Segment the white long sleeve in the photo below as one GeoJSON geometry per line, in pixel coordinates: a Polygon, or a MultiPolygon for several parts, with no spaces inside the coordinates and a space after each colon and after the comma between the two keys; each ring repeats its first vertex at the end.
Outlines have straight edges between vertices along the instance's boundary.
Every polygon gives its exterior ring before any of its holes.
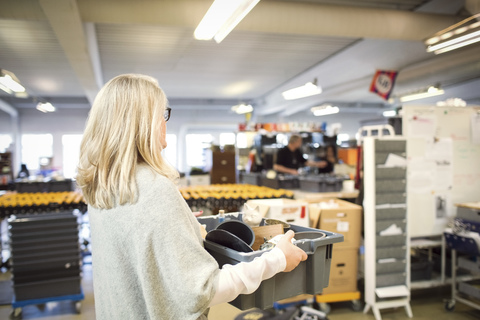
{"type": "Polygon", "coordinates": [[[272,277],[286,268],[286,259],[282,249],[275,248],[270,251],[265,253],[259,257],[250,262],[244,262],[234,265],[224,265],[220,272],[216,284],[214,282],[215,294],[209,305],[210,307],[221,303],[229,302],[233,300],[240,294],[248,294],[254,292],[260,285],[262,281],[272,277]]]}

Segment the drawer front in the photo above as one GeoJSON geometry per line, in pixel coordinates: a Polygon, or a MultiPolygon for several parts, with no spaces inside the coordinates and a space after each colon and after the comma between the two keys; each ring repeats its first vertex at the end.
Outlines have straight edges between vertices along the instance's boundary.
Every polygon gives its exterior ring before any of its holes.
{"type": "Polygon", "coordinates": [[[403,273],[406,271],[406,265],[405,260],[398,260],[394,262],[382,263],[377,263],[376,266],[376,271],[377,275],[382,274],[403,273]]]}
{"type": "Polygon", "coordinates": [[[381,220],[376,222],[376,233],[378,234],[382,231],[386,230],[386,229],[391,227],[392,225],[396,225],[396,227],[401,229],[404,234],[406,230],[406,220],[404,219],[402,220],[381,220]]]}
{"type": "Polygon", "coordinates": [[[380,165],[385,164],[389,154],[394,154],[403,158],[406,158],[406,152],[402,151],[396,152],[378,152],[378,150],[375,154],[375,164],[380,165]]]}
{"type": "Polygon", "coordinates": [[[377,248],[387,247],[398,246],[404,246],[406,242],[406,236],[404,235],[385,236],[381,236],[377,235],[376,238],[376,244],[377,248]]]}
{"type": "Polygon", "coordinates": [[[376,259],[385,259],[389,258],[404,259],[406,258],[406,247],[404,246],[398,246],[398,247],[378,248],[377,247],[376,254],[376,259]]]}
{"type": "Polygon", "coordinates": [[[399,285],[405,285],[406,283],[406,274],[407,273],[403,272],[401,273],[389,274],[385,274],[377,275],[376,278],[376,288],[385,287],[399,285]]]}
{"type": "Polygon", "coordinates": [[[405,152],[406,148],[406,141],[404,140],[376,140],[375,143],[375,148],[376,152],[394,152],[396,151],[405,152]]]}
{"type": "Polygon", "coordinates": [[[406,189],[406,180],[404,179],[391,179],[387,180],[376,180],[376,193],[378,194],[389,193],[398,192],[405,193],[406,189]]]}
{"type": "Polygon", "coordinates": [[[406,193],[399,192],[397,193],[386,193],[376,194],[376,205],[387,204],[405,204],[406,202],[406,193]]]}
{"type": "Polygon", "coordinates": [[[384,209],[376,209],[376,216],[377,220],[402,220],[406,218],[406,209],[404,208],[388,208],[384,209]]]}
{"type": "Polygon", "coordinates": [[[376,170],[376,179],[378,180],[391,179],[405,179],[406,175],[406,169],[404,168],[399,167],[389,168],[382,168],[377,167],[376,170]]]}

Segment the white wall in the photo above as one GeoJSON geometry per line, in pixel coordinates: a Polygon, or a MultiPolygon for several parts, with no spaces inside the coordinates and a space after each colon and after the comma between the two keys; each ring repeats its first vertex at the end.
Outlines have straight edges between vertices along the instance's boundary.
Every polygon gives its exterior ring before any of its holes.
{"type": "Polygon", "coordinates": [[[57,168],[61,168],[63,163],[62,140],[62,135],[67,134],[79,134],[83,133],[89,109],[59,109],[53,113],[43,113],[35,109],[19,109],[20,123],[20,128],[21,134],[41,134],[50,133],[53,137],[53,167],[57,168]]]}
{"type": "Polygon", "coordinates": [[[5,112],[1,110],[0,111],[0,134],[12,134],[11,117],[10,115],[5,112]]]}

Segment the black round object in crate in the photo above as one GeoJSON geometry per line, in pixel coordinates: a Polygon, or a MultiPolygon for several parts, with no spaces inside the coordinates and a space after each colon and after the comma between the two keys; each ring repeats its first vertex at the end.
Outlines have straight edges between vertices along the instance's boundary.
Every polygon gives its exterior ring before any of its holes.
{"type": "Polygon", "coordinates": [[[227,220],[218,225],[216,229],[219,230],[224,230],[229,232],[233,234],[242,240],[251,247],[255,240],[255,236],[254,232],[250,226],[241,221],[237,220],[227,220]]]}

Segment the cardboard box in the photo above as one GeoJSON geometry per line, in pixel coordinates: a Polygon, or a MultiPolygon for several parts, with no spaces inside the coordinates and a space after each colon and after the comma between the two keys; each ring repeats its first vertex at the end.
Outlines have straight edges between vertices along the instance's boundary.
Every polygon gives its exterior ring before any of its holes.
{"type": "Polygon", "coordinates": [[[356,292],[357,290],[358,257],[358,248],[339,248],[338,243],[333,246],[331,267],[328,287],[323,290],[322,294],[341,293],[356,292]]]}
{"type": "Polygon", "coordinates": [[[360,246],[362,225],[362,207],[358,205],[345,201],[337,199],[329,199],[321,202],[313,203],[309,204],[310,226],[311,227],[342,234],[344,235],[344,242],[336,244],[336,248],[343,247],[357,248],[360,246]],[[329,204],[337,206],[328,208],[329,204]]]}
{"type": "Polygon", "coordinates": [[[246,201],[250,207],[258,206],[258,209],[263,218],[271,218],[281,220],[287,223],[305,227],[309,227],[309,212],[308,203],[302,201],[287,199],[256,199],[246,201]]]}

